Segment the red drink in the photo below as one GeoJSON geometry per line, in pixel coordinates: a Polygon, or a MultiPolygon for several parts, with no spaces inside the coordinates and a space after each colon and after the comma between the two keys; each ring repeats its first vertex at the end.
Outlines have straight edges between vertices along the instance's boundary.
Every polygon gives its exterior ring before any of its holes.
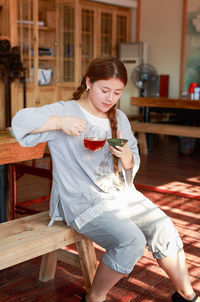
{"type": "Polygon", "coordinates": [[[99,151],[104,145],[106,140],[104,139],[87,138],[86,138],[84,140],[84,146],[92,151],[99,151]]]}

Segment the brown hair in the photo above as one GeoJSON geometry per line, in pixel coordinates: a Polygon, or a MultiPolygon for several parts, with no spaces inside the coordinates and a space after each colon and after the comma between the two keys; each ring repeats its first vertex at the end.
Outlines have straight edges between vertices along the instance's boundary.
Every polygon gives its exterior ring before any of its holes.
{"type": "MultiPolygon", "coordinates": [[[[86,78],[87,76],[92,84],[96,81],[101,80],[107,80],[113,78],[119,79],[124,85],[124,87],[127,83],[127,73],[126,69],[124,65],[118,58],[110,56],[106,56],[108,57],[99,57],[93,60],[88,67],[88,68],[85,74],[82,79],[81,84],[73,94],[73,98],[74,100],[78,100],[85,91],[87,87],[86,86],[86,78]]],[[[116,110],[116,106],[115,104],[108,112],[108,116],[112,133],[112,138],[117,138],[117,123],[116,110]]],[[[117,174],[118,166],[118,160],[119,159],[114,156],[114,165],[115,171],[117,174]]]]}

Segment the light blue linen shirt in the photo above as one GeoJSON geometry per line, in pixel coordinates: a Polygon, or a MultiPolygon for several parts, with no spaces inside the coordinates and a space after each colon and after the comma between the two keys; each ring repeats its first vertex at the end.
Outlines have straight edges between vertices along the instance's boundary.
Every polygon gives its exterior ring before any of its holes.
{"type": "MultiPolygon", "coordinates": [[[[133,169],[124,171],[119,164],[121,183],[121,187],[114,172],[113,161],[113,156],[109,150],[107,141],[102,149],[97,152],[93,152],[85,148],[83,142],[84,132],[79,136],[71,136],[57,130],[34,134],[30,134],[30,132],[44,125],[51,116],[73,116],[88,121],[86,117],[75,100],[65,102],[61,101],[52,104],[37,108],[26,108],[19,111],[14,117],[12,121],[12,126],[13,132],[20,145],[27,147],[34,146],[39,143],[44,142],[48,142],[49,149],[51,153],[53,168],[53,182],[50,201],[50,218],[52,216],[51,225],[57,217],[62,216],[68,225],[74,220],[80,229],[86,223],[103,212],[115,207],[115,202],[121,194],[127,187],[128,182],[132,187],[133,179],[139,167],[140,161],[138,151],[137,142],[131,130],[130,124],[125,114],[121,111],[117,109],[118,131],[121,131],[122,137],[127,139],[134,158],[134,164],[133,169]]],[[[111,129],[108,134],[111,138],[111,129]]]]}

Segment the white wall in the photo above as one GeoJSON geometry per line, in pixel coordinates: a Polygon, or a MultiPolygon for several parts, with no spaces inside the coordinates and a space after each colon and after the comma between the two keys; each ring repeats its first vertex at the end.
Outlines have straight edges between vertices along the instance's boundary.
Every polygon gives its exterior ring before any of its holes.
{"type": "Polygon", "coordinates": [[[170,76],[169,97],[179,97],[180,72],[181,54],[181,47],[182,25],[182,18],[183,0],[142,0],[141,19],[141,41],[147,42],[148,46],[148,63],[152,64],[157,70],[158,74],[169,74],[170,76]]]}

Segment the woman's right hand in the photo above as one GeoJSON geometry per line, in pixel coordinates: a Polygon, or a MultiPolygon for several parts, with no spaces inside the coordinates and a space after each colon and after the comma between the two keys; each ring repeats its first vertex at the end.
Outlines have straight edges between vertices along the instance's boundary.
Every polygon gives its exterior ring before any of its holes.
{"type": "Polygon", "coordinates": [[[79,136],[85,129],[87,122],[79,118],[78,118],[71,116],[62,116],[60,120],[60,130],[61,130],[65,133],[72,136],[79,136]]]}
{"type": "Polygon", "coordinates": [[[83,132],[85,129],[87,122],[81,119],[71,116],[51,116],[44,125],[30,132],[31,133],[38,133],[55,130],[60,130],[69,135],[74,136],[79,136],[81,132],[83,132]]]}

